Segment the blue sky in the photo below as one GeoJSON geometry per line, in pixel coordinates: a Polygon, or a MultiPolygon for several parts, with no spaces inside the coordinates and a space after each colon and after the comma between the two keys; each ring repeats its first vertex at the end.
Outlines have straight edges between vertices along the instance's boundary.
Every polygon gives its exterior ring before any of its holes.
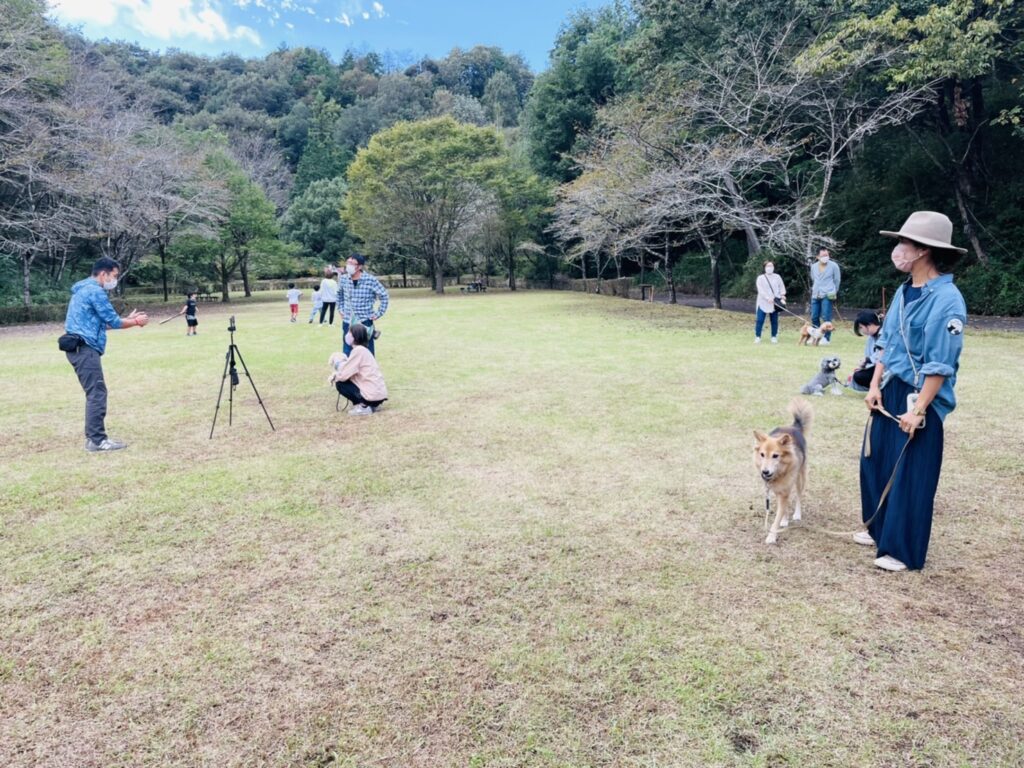
{"type": "Polygon", "coordinates": [[[231,51],[247,56],[263,56],[284,43],[291,47],[306,45],[327,50],[336,60],[347,49],[442,57],[453,47],[469,48],[477,44],[498,46],[510,53],[521,53],[536,72],[546,67],[547,56],[559,28],[573,9],[604,6],[606,0],[339,0],[47,0],[54,20],[80,28],[89,39],[131,40],[150,49],[176,48],[211,55],[231,51]]]}

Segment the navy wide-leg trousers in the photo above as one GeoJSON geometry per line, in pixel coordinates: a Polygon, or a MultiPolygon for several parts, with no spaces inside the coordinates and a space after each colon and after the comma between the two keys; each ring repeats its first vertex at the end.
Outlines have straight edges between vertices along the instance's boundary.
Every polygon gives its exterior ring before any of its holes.
{"type": "MultiPolygon", "coordinates": [[[[943,425],[933,408],[928,407],[925,428],[917,430],[896,470],[892,487],[878,514],[869,526],[869,531],[878,546],[878,556],[888,555],[901,561],[910,569],[921,569],[925,563],[932,524],[934,500],[941,469],[943,449],[943,425]]],[[[895,421],[876,413],[872,419],[870,431],[866,431],[860,466],[862,520],[867,521],[875,514],[881,496],[908,437],[895,421]]],[[[907,411],[907,396],[915,390],[902,381],[893,377],[882,391],[883,405],[887,411],[897,417],[907,411]]]]}

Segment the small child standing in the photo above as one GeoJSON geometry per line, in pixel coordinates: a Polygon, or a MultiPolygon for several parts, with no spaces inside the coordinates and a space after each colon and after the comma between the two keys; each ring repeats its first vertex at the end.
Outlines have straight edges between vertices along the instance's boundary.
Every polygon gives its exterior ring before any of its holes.
{"type": "Polygon", "coordinates": [[[299,299],[301,295],[301,291],[295,287],[295,283],[288,283],[287,297],[289,302],[291,315],[290,322],[295,323],[297,320],[299,305],[299,299]]]}
{"type": "Polygon", "coordinates": [[[319,287],[317,287],[312,294],[312,308],[309,320],[309,324],[313,324],[315,316],[321,311],[323,304],[322,292],[319,287]]]}
{"type": "Polygon", "coordinates": [[[186,295],[186,303],[177,315],[185,314],[187,326],[187,336],[193,336],[197,334],[197,326],[198,324],[196,311],[197,305],[195,292],[191,292],[186,295]]]}

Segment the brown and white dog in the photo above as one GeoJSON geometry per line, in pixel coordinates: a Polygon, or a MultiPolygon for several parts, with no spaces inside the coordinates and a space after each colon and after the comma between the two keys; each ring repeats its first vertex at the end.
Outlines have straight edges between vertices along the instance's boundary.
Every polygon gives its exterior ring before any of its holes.
{"type": "Polygon", "coordinates": [[[816,328],[807,322],[801,327],[798,345],[809,345],[818,346],[825,333],[835,331],[835,327],[833,323],[827,321],[822,323],[816,328]]]}
{"type": "Polygon", "coordinates": [[[766,497],[774,496],[776,500],[776,514],[766,539],[765,544],[776,544],[779,529],[787,527],[792,516],[792,521],[799,521],[802,515],[801,502],[806,484],[808,467],[806,439],[813,417],[813,410],[810,404],[803,399],[795,398],[787,409],[793,417],[793,425],[788,427],[777,427],[768,434],[755,429],[754,464],[766,486],[766,497]]]}

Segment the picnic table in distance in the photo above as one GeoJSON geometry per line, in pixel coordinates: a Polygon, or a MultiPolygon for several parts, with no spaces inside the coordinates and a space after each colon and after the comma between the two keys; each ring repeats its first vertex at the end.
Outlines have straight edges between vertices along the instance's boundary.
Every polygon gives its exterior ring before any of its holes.
{"type": "Polygon", "coordinates": [[[486,292],[487,288],[486,284],[481,281],[473,281],[464,286],[459,287],[461,292],[486,292]]]}

